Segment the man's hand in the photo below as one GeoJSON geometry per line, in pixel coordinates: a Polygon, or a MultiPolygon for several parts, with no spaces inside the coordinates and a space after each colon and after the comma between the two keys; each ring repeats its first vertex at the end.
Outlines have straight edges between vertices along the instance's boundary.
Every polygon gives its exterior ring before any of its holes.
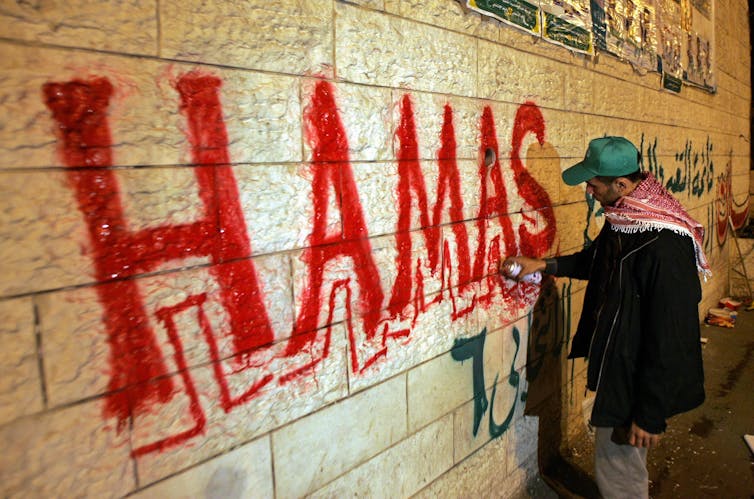
{"type": "Polygon", "coordinates": [[[632,422],[628,437],[629,444],[638,448],[650,448],[656,446],[659,442],[661,435],[650,433],[637,426],[635,422],[632,422]]]}
{"type": "Polygon", "coordinates": [[[519,280],[519,281],[526,275],[539,271],[543,271],[545,268],[545,261],[541,259],[537,259],[521,256],[517,256],[508,258],[500,264],[499,273],[510,279],[519,280]],[[521,266],[520,272],[516,275],[511,275],[510,271],[511,265],[517,264],[521,266]]]}

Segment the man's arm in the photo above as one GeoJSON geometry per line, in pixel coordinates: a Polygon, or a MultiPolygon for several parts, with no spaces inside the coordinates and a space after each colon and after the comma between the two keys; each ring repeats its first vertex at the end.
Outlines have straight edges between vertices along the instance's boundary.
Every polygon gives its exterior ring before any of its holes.
{"type": "Polygon", "coordinates": [[[511,279],[520,280],[525,276],[538,271],[559,277],[568,277],[585,280],[588,279],[589,273],[600,236],[598,236],[590,246],[578,252],[564,256],[543,259],[520,256],[509,257],[502,262],[499,269],[500,273],[511,279]],[[510,272],[510,265],[515,263],[521,266],[520,272],[514,276],[510,272]]]}

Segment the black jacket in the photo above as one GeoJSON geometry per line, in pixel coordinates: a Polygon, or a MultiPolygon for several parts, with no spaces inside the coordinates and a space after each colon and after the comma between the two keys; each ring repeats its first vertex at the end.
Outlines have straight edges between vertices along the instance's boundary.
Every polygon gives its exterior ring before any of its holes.
{"type": "Polygon", "coordinates": [[[556,258],[555,275],[588,280],[581,317],[568,358],[585,357],[589,359],[587,381],[588,388],[596,392],[591,421],[593,425],[606,427],[628,425],[633,422],[649,433],[662,433],[666,427],[666,418],[698,406],[705,400],[698,309],[701,293],[692,239],[668,230],[651,230],[630,234],[614,231],[607,221],[600,234],[588,248],[575,254],[556,258]]]}

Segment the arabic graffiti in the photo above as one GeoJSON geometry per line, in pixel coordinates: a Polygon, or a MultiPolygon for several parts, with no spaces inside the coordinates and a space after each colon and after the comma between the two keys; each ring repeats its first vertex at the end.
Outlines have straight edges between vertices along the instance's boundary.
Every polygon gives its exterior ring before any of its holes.
{"type": "MultiPolygon", "coordinates": [[[[675,165],[667,168],[657,160],[658,137],[648,142],[642,134],[641,147],[643,168],[653,174],[671,193],[680,194],[685,193],[688,199],[701,197],[715,191],[714,213],[707,226],[707,232],[710,234],[714,225],[718,243],[721,247],[726,241],[729,228],[729,218],[735,228],[741,228],[748,218],[749,204],[749,194],[740,203],[735,201],[732,191],[732,150],[728,152],[728,157],[723,171],[716,175],[714,160],[712,156],[714,147],[709,136],[701,147],[696,147],[691,140],[686,140],[683,149],[674,154],[675,165]]],[[[710,252],[712,247],[706,243],[712,239],[705,239],[705,248],[710,252]]]]}
{"type": "MultiPolygon", "coordinates": [[[[488,430],[491,438],[499,437],[510,427],[519,397],[520,385],[520,374],[516,371],[515,367],[520,347],[521,338],[518,328],[514,326],[511,331],[516,348],[511,365],[508,377],[508,382],[515,390],[512,404],[503,422],[499,424],[495,422],[493,417],[499,374],[496,374],[492,387],[491,402],[487,398],[487,390],[484,375],[484,348],[487,329],[485,328],[477,335],[472,337],[456,339],[451,352],[452,359],[461,362],[471,359],[472,363],[472,380],[474,399],[474,417],[473,434],[476,438],[484,414],[489,407],[489,419],[488,430]]],[[[520,398],[522,402],[526,400],[526,393],[521,391],[520,398]]]]}
{"type": "Polygon", "coordinates": [[[712,157],[713,145],[708,137],[701,150],[697,150],[691,140],[686,140],[683,150],[674,154],[674,161],[681,165],[674,165],[667,168],[659,162],[657,156],[658,138],[645,142],[645,137],[642,133],[639,149],[642,155],[643,169],[651,172],[670,193],[686,193],[688,197],[701,198],[704,194],[713,191],[715,178],[715,169],[712,157]]]}

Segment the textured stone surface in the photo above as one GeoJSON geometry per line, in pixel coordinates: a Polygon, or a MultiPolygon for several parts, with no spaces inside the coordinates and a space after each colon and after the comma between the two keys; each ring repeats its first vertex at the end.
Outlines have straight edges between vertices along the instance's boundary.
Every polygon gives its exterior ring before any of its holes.
{"type": "Polygon", "coordinates": [[[9,295],[52,289],[89,282],[93,280],[90,260],[81,252],[87,243],[85,226],[79,214],[75,199],[67,187],[64,175],[58,172],[43,171],[30,173],[6,173],[0,176],[0,187],[4,194],[3,208],[0,212],[0,238],[3,242],[0,248],[0,294],[9,295]],[[33,198],[33,203],[26,202],[33,198]]]}
{"type": "Polygon", "coordinates": [[[41,296],[38,300],[38,305],[41,340],[44,349],[45,376],[49,405],[55,407],[107,392],[110,354],[102,307],[98,301],[96,292],[90,287],[75,290],[60,292],[41,296]]]}
{"type": "Polygon", "coordinates": [[[341,497],[356,493],[369,497],[408,497],[427,485],[452,466],[452,415],[448,415],[407,438],[376,457],[361,465],[314,493],[311,497],[341,497]]]}
{"type": "MultiPolygon", "coordinates": [[[[196,419],[192,417],[192,401],[186,388],[186,375],[196,390],[200,408],[206,422],[202,434],[181,445],[168,446],[160,452],[144,454],[138,461],[140,484],[148,484],[228,450],[239,442],[245,442],[303,416],[346,396],[345,351],[343,328],[334,328],[331,339],[330,352],[315,368],[286,380],[280,377],[309,362],[319,353],[314,350],[323,346],[318,345],[296,358],[285,358],[286,342],[256,352],[248,368],[239,368],[230,358],[220,364],[232,406],[226,411],[223,407],[224,396],[214,366],[204,365],[174,378],[176,388],[170,400],[134,420],[133,445],[147,446],[196,427],[196,419]],[[264,384],[255,396],[245,399],[244,395],[270,373],[274,374],[271,383],[264,384]]],[[[274,457],[275,463],[281,463],[278,457],[274,457]]]]}
{"type": "Polygon", "coordinates": [[[424,498],[436,497],[483,496],[490,494],[502,497],[514,497],[522,492],[526,476],[521,476],[517,473],[510,475],[506,473],[506,465],[509,451],[507,439],[502,437],[491,441],[481,449],[468,458],[459,463],[416,496],[424,498]]]}
{"type": "Polygon", "coordinates": [[[321,486],[369,458],[378,454],[406,436],[407,426],[406,421],[405,376],[399,376],[346,400],[300,420],[273,433],[273,458],[275,462],[275,481],[277,494],[283,497],[300,496],[316,490],[321,486]]]}
{"type": "Polygon", "coordinates": [[[409,429],[414,431],[439,418],[472,399],[474,395],[473,372],[475,362],[482,361],[485,383],[490,384],[501,367],[503,360],[503,331],[495,333],[487,333],[484,338],[484,359],[454,360],[450,353],[436,358],[411,370],[408,375],[409,429]]]}
{"type": "Polygon", "coordinates": [[[220,64],[253,69],[300,75],[328,73],[333,63],[330,48],[333,42],[333,16],[332,3],[325,0],[287,2],[273,8],[266,2],[258,0],[241,4],[211,1],[189,4],[176,1],[160,2],[161,36],[161,56],[171,58],[220,64]]]}
{"type": "Polygon", "coordinates": [[[153,3],[132,0],[106,1],[102,0],[92,1],[83,0],[65,1],[54,1],[24,2],[3,1],[0,7],[0,37],[74,47],[83,47],[108,51],[152,55],[157,54],[157,35],[158,25],[153,3]]]}
{"type": "Polygon", "coordinates": [[[493,43],[480,41],[478,61],[479,81],[479,97],[515,103],[531,100],[544,107],[563,108],[564,70],[566,65],[540,58],[493,43]]]}
{"type": "Polygon", "coordinates": [[[340,77],[353,82],[470,96],[475,94],[475,53],[467,49],[473,42],[472,38],[398,18],[386,17],[345,4],[336,3],[336,20],[335,61],[340,77]],[[410,32],[412,36],[404,36],[410,32]]]}
{"type": "Polygon", "coordinates": [[[43,409],[42,384],[40,378],[32,299],[27,298],[0,302],[0,314],[3,318],[0,328],[0,337],[5,346],[0,355],[0,426],[19,417],[37,412],[43,409]]]}
{"type": "Polygon", "coordinates": [[[187,499],[202,494],[207,497],[214,498],[270,497],[274,495],[272,476],[272,467],[269,437],[264,437],[251,442],[209,461],[143,490],[133,496],[141,499],[170,497],[187,499]]]}
{"type": "Polygon", "coordinates": [[[100,400],[85,403],[18,420],[0,428],[0,443],[4,449],[15,451],[2,453],[0,457],[0,490],[5,497],[51,496],[58,495],[85,495],[103,497],[121,497],[134,487],[133,463],[129,458],[129,433],[126,429],[117,434],[114,427],[100,418],[100,400]]]}

